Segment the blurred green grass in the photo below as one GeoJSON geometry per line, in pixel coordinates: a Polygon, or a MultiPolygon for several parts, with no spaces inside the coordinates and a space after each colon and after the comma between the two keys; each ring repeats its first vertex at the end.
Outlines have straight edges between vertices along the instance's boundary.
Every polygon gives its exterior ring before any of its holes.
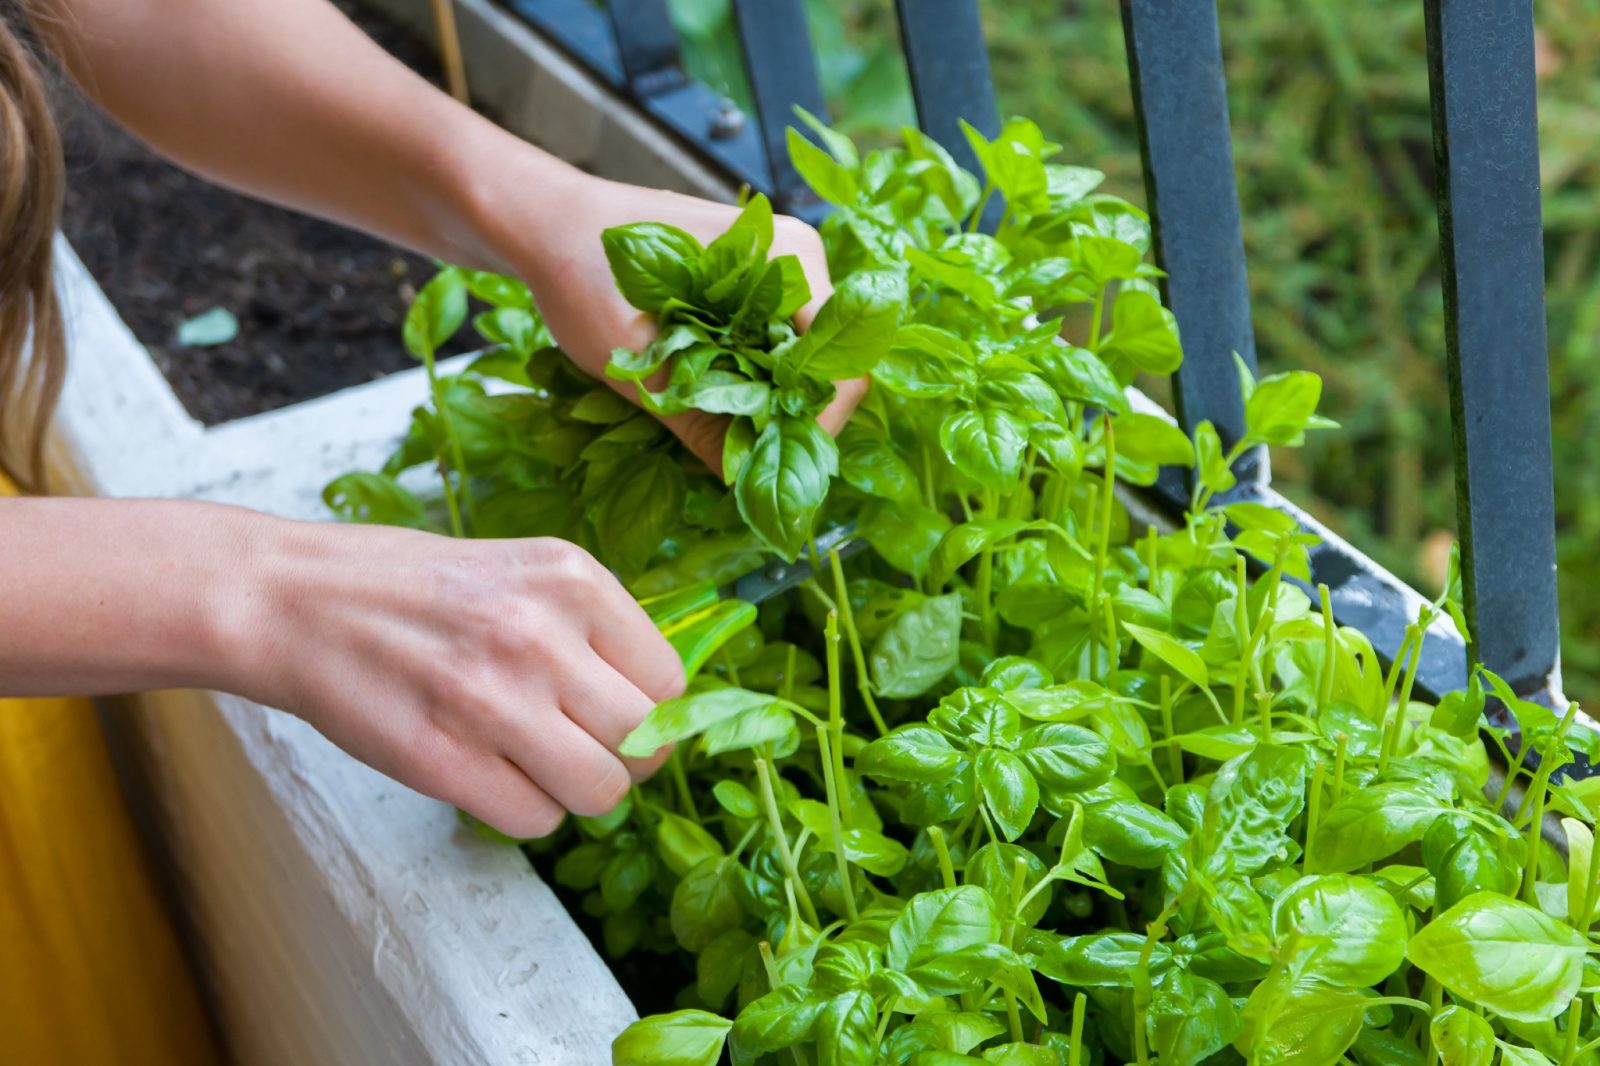
{"type": "MultiPolygon", "coordinates": [[[[1310,368],[1325,378],[1324,411],[1345,426],[1275,464],[1279,484],[1390,569],[1426,590],[1437,588],[1455,519],[1422,5],[1413,0],[1370,0],[1357,6],[1334,0],[1230,0],[1221,10],[1234,145],[1259,353],[1265,369],[1310,368]]],[[[1600,265],[1600,0],[1544,0],[1536,7],[1549,330],[1567,694],[1580,699],[1600,681],[1600,604],[1587,588],[1600,561],[1600,265]]],[[[1030,116],[1066,148],[1066,158],[1107,171],[1109,192],[1144,201],[1117,0],[990,0],[983,9],[1001,112],[1030,116]]],[[[890,0],[808,2],[821,71],[836,119],[849,131],[872,140],[911,118],[909,98],[890,0]]],[[[725,0],[672,0],[692,69],[737,99],[746,96],[725,0]]]]}

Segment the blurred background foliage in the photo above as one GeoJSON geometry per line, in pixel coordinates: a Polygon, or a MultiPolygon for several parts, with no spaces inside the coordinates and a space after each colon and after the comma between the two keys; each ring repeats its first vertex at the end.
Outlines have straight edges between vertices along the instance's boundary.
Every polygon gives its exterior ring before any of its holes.
{"type": "MultiPolygon", "coordinates": [[[[1259,353],[1264,369],[1306,368],[1324,376],[1324,411],[1346,427],[1276,459],[1275,478],[1296,498],[1397,574],[1430,592],[1440,584],[1455,521],[1422,3],[1411,0],[1302,0],[1230,0],[1221,7],[1234,145],[1259,353]]],[[[1600,371],[1594,345],[1600,330],[1600,71],[1600,0],[1541,0],[1536,9],[1550,344],[1567,692],[1580,700],[1600,681],[1600,604],[1586,586],[1600,570],[1600,371]]],[[[996,0],[982,5],[1001,113],[1030,116],[1066,147],[1065,160],[1104,169],[1109,192],[1144,202],[1117,0],[996,0]]],[[[884,139],[913,115],[891,0],[811,0],[809,11],[821,74],[837,125],[868,142],[884,139]]],[[[670,0],[692,72],[747,107],[749,101],[727,0],[670,0]]]]}

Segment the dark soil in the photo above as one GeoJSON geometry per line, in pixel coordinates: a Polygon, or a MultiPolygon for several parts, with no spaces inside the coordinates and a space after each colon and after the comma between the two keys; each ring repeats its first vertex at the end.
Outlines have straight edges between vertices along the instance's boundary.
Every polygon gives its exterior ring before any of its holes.
{"type": "MultiPolygon", "coordinates": [[[[428,260],[373,238],[258,202],[208,184],[158,158],[71,90],[60,92],[59,111],[70,172],[63,231],[136,336],[148,349],[189,413],[211,425],[337,391],[415,365],[399,343],[399,327],[412,292],[433,272],[428,260]],[[185,347],[175,339],[179,323],[217,306],[234,313],[241,325],[236,339],[215,347],[185,347]]],[[[431,51],[402,28],[348,0],[336,4],[388,50],[438,84],[438,64],[431,51]]]]}

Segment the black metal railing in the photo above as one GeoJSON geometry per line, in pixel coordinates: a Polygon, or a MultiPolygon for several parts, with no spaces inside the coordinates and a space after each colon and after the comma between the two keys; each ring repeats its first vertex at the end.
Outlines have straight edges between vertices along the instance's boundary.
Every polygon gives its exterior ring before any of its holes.
{"type": "MultiPolygon", "coordinates": [[[[1449,383],[1456,445],[1457,498],[1466,605],[1475,641],[1471,652],[1523,694],[1560,703],[1555,539],[1531,0],[1424,0],[1436,155],[1449,383]]],[[[1185,361],[1175,386],[1176,414],[1185,430],[1208,418],[1230,442],[1244,427],[1233,352],[1255,368],[1255,351],[1216,0],[1121,0],[1156,256],[1167,276],[1161,284],[1184,337],[1185,361]]],[[[510,7],[740,182],[769,195],[780,209],[815,220],[823,211],[789,163],[784,137],[796,104],[823,118],[827,113],[801,0],[731,0],[756,113],[749,122],[729,122],[726,100],[685,74],[665,0],[611,0],[605,10],[582,0],[505,0],[510,7]]],[[[992,135],[999,126],[978,0],[896,0],[918,125],[970,169],[979,169],[958,120],[992,135]]],[[[1265,453],[1244,458],[1235,495],[1283,509],[1324,540],[1311,554],[1312,581],[1328,584],[1338,620],[1362,630],[1386,659],[1395,656],[1422,597],[1272,489],[1265,453]]],[[[1426,643],[1417,683],[1434,696],[1465,686],[1468,650],[1453,632],[1437,626],[1426,643]]],[[[1183,472],[1170,472],[1155,488],[1163,503],[1181,509],[1189,500],[1183,472]]]]}

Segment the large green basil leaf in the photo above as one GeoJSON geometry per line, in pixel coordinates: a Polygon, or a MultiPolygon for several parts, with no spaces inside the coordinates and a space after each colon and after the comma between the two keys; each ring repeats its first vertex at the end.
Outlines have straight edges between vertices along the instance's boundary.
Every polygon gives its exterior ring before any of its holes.
{"type": "Polygon", "coordinates": [[[865,991],[846,991],[830,999],[817,1017],[812,1033],[818,1053],[818,1066],[874,1066],[875,1032],[878,1014],[873,997],[865,991]]]}
{"type": "Polygon", "coordinates": [[[940,425],[940,444],[956,468],[984,487],[1002,491],[1016,489],[1028,438],[1028,424],[1020,415],[1002,408],[973,408],[951,413],[940,425]]]}
{"type": "MultiPolygon", "coordinates": [[[[1047,877],[1049,871],[1039,857],[1024,847],[1007,843],[989,843],[980,848],[968,861],[962,876],[966,883],[984,888],[994,901],[999,913],[1009,914],[1012,906],[1012,885],[1017,861],[1024,863],[1022,891],[1025,896],[1047,877]]],[[[1051,888],[1047,887],[1035,893],[1015,917],[1025,926],[1035,926],[1042,918],[1052,898],[1051,888]]]]}
{"type": "Polygon", "coordinates": [[[705,287],[703,295],[707,303],[731,310],[742,303],[765,270],[767,254],[774,236],[772,207],[765,196],[758,194],[747,202],[732,225],[709,244],[699,258],[699,266],[705,287]]]}
{"type": "Polygon", "coordinates": [[[1027,729],[1018,741],[1018,751],[1030,771],[1045,789],[1066,792],[1094,788],[1109,779],[1116,769],[1116,758],[1107,742],[1097,734],[1079,726],[1057,723],[1047,723],[1027,729]]]}
{"type": "Polygon", "coordinates": [[[942,733],[928,725],[919,723],[902,726],[866,746],[855,759],[855,768],[858,773],[887,780],[914,782],[935,782],[945,779],[957,766],[960,755],[942,733]]]}
{"type": "Polygon", "coordinates": [[[421,361],[431,360],[437,349],[453,336],[465,321],[468,309],[468,291],[461,271],[456,268],[445,268],[428,281],[419,292],[408,309],[403,325],[403,343],[409,353],[421,361]]]}
{"type": "Polygon", "coordinates": [[[682,877],[701,862],[722,857],[724,853],[721,843],[698,823],[669,811],[660,810],[657,828],[657,846],[663,860],[675,876],[682,877]]]}
{"type": "Polygon", "coordinates": [[[828,493],[831,478],[838,470],[838,449],[832,437],[812,419],[783,416],[773,419],[761,432],[739,470],[734,490],[740,514],[751,528],[772,550],[789,561],[796,559],[811,537],[815,519],[828,493]]]}
{"type": "Polygon", "coordinates": [[[637,758],[648,758],[665,745],[693,737],[722,722],[774,705],[784,705],[788,702],[769,694],[728,687],[693,692],[659,703],[618,747],[619,754],[637,758]]]}
{"type": "Polygon", "coordinates": [[[734,1062],[742,1064],[753,1062],[762,1055],[796,1046],[809,1039],[818,1017],[828,1001],[803,988],[785,984],[749,1003],[739,1014],[733,1023],[729,1043],[734,1062]]]}
{"type": "Polygon", "coordinates": [[[1291,371],[1265,377],[1257,383],[1246,404],[1245,414],[1247,434],[1253,440],[1268,444],[1295,446],[1302,444],[1305,430],[1312,421],[1321,393],[1321,378],[1316,374],[1304,371],[1291,371]]]}
{"type": "Polygon", "coordinates": [[[1157,298],[1147,292],[1133,290],[1120,293],[1113,304],[1112,331],[1106,337],[1100,350],[1106,356],[1125,360],[1139,371],[1159,375],[1169,375],[1177,369],[1183,359],[1176,320],[1172,313],[1161,306],[1157,298]]]}
{"type": "Polygon", "coordinates": [[[884,270],[850,274],[818,312],[814,321],[783,358],[790,370],[816,380],[844,380],[870,374],[893,340],[907,292],[904,276],[884,270]]]}
{"type": "Polygon", "coordinates": [[[1306,779],[1306,754],[1300,749],[1276,745],[1260,745],[1248,753],[1231,759],[1218,770],[1208,791],[1200,832],[1189,837],[1213,876],[1254,874],[1269,862],[1283,857],[1288,843],[1284,830],[1303,807],[1306,779]]]}
{"type": "Polygon", "coordinates": [[[601,236],[602,244],[618,288],[626,300],[636,308],[649,313],[659,312],[671,298],[692,302],[695,287],[694,265],[702,255],[702,247],[696,239],[681,229],[661,223],[641,222],[604,230],[601,236]]]}
{"type": "Polygon", "coordinates": [[[1293,966],[1276,972],[1260,983],[1250,994],[1242,1013],[1242,1028],[1234,1046],[1253,1064],[1279,1066],[1335,1066],[1363,1029],[1366,999],[1357,991],[1328,985],[1300,976],[1293,966]]]}
{"type": "Polygon", "coordinates": [[[656,451],[647,453],[624,465],[594,510],[595,529],[605,561],[628,578],[641,572],[669,533],[679,525],[686,489],[685,478],[680,464],[665,452],[656,451]]]}
{"type": "MultiPolygon", "coordinates": [[[[1131,988],[1145,945],[1145,935],[1126,932],[1083,935],[1030,943],[1029,948],[1035,951],[1035,968],[1043,975],[1070,987],[1084,988],[1097,987],[1131,988]]],[[[1150,958],[1150,973],[1154,976],[1165,972],[1172,964],[1171,948],[1166,943],[1158,941],[1153,946],[1150,958]]]]}
{"type": "Polygon", "coordinates": [[[1156,984],[1147,1015],[1148,1040],[1163,1066],[1197,1066],[1228,1045],[1238,1036],[1241,1026],[1239,1013],[1226,989],[1216,982],[1175,968],[1165,973],[1156,984]]]}
{"type": "Polygon", "coordinates": [[[875,643],[870,654],[870,668],[874,689],[884,697],[907,698],[922,695],[949,674],[958,662],[961,624],[961,598],[958,592],[927,599],[902,612],[888,625],[875,643]]]}
{"type": "Polygon", "coordinates": [[[885,436],[862,429],[853,424],[846,427],[840,438],[840,474],[847,483],[869,495],[906,503],[914,503],[921,498],[920,479],[906,459],[900,455],[885,436]]]}
{"type": "Polygon", "coordinates": [[[858,517],[858,531],[882,558],[898,570],[920,582],[928,572],[930,561],[942,539],[952,527],[951,519],[941,511],[928,508],[919,503],[876,499],[868,502],[858,517]]]}
{"type": "Polygon", "coordinates": [[[1202,689],[1209,685],[1209,671],[1197,652],[1167,634],[1125,621],[1123,626],[1146,651],[1171,668],[1184,679],[1202,689]]]}
{"type": "Polygon", "coordinates": [[[976,763],[976,774],[990,813],[1006,839],[1014,841],[1026,831],[1038,807],[1040,787],[1024,762],[1016,753],[996,748],[988,748],[979,753],[976,763]]]}
{"type": "Polygon", "coordinates": [[[846,206],[855,200],[858,193],[858,184],[852,171],[836,161],[832,155],[819,148],[791,126],[786,132],[789,155],[798,173],[822,199],[839,206],[846,206]]]}
{"type": "Polygon", "coordinates": [[[391,477],[382,474],[366,472],[351,472],[331,481],[323,491],[323,501],[343,521],[399,526],[427,530],[434,528],[420,500],[391,477]]]}
{"type": "Polygon", "coordinates": [[[930,560],[928,570],[931,581],[940,586],[946,584],[955,571],[982,552],[1037,525],[1013,518],[974,519],[949,528],[940,541],[930,560]]]}
{"type": "Polygon", "coordinates": [[[1000,922],[992,899],[984,889],[969,885],[921,893],[912,898],[890,925],[886,962],[892,968],[907,972],[925,962],[975,946],[999,941],[1000,922]]]}
{"type": "Polygon", "coordinates": [[[612,1047],[612,1066],[715,1066],[720,1059],[725,1039],[733,1023],[717,1015],[698,1010],[682,1010],[670,1014],[649,1016],[631,1024],[614,1040],[612,1047]]]}
{"type": "Polygon", "coordinates": [[[1510,1019],[1529,1022],[1549,1021],[1564,1013],[1581,985],[1588,944],[1580,933],[1529,905],[1493,892],[1479,892],[1459,902],[1413,935],[1405,951],[1408,959],[1452,993],[1510,1019]]]}
{"type": "Polygon", "coordinates": [[[1066,346],[1053,346],[1031,356],[1039,372],[1063,399],[1096,406],[1120,415],[1128,411],[1128,401],[1115,377],[1098,356],[1086,349],[1066,346]]]}
{"type": "Polygon", "coordinates": [[[1395,971],[1405,959],[1406,920],[1389,892],[1365,878],[1336,874],[1301,879],[1277,900],[1274,912],[1274,929],[1280,940],[1296,932],[1317,945],[1306,973],[1333,984],[1353,988],[1375,985],[1395,971]]]}
{"type": "Polygon", "coordinates": [[[745,913],[740,902],[738,882],[738,865],[731,857],[704,860],[689,872],[674,888],[669,911],[669,922],[674,936],[685,950],[698,952],[719,936],[741,926],[745,913]]]}
{"type": "Polygon", "coordinates": [[[1141,869],[1159,869],[1167,855],[1183,845],[1188,835],[1174,819],[1156,808],[1137,800],[1115,798],[1107,801],[1086,804],[1084,808],[1084,837],[1087,844],[1101,856],[1120,865],[1141,869]]]}
{"type": "Polygon", "coordinates": [[[1320,872],[1349,872],[1393,854],[1407,845],[1420,841],[1436,818],[1450,807],[1436,795],[1411,784],[1391,783],[1370,786],[1345,796],[1325,813],[1308,852],[1307,869],[1320,872]]]}

